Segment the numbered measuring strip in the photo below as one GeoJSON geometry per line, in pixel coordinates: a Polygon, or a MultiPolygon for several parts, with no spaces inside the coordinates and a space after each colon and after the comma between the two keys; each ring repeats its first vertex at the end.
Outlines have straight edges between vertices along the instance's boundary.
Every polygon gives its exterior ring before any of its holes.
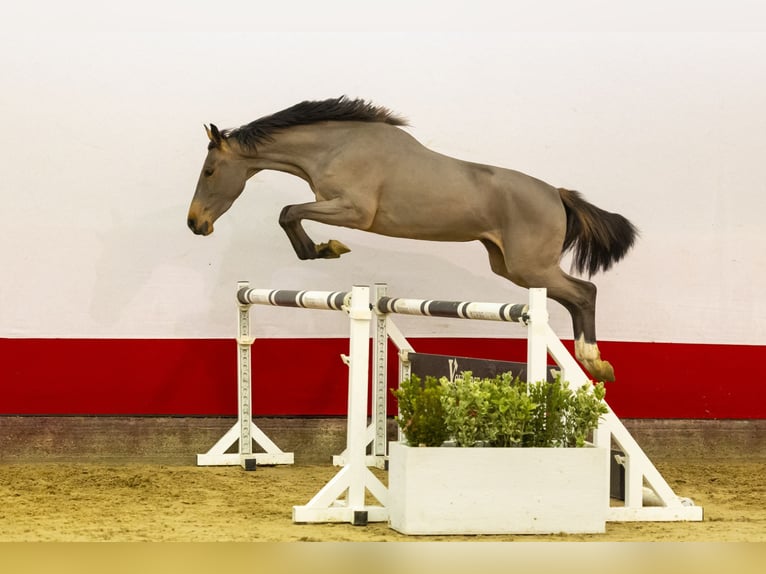
{"type": "Polygon", "coordinates": [[[524,304],[439,301],[441,300],[425,300],[383,297],[377,302],[377,310],[382,313],[392,313],[425,316],[499,321],[527,323],[528,319],[528,305],[524,304]]]}

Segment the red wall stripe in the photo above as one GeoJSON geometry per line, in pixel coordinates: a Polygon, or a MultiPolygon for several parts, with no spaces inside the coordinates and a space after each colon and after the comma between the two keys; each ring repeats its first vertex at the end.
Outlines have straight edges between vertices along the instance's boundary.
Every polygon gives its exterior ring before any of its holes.
{"type": "MultiPolygon", "coordinates": [[[[49,415],[236,415],[236,342],[225,339],[0,339],[0,414],[49,415]]],[[[766,386],[756,375],[758,367],[766,362],[766,346],[615,342],[601,342],[602,355],[615,365],[618,381],[607,384],[607,400],[618,415],[624,418],[766,418],[766,386]]],[[[259,415],[345,415],[348,372],[339,355],[348,352],[348,339],[257,339],[253,345],[254,412],[259,415]]],[[[454,339],[410,339],[417,351],[517,361],[525,360],[525,340],[458,338],[454,339]]],[[[389,367],[390,381],[396,381],[395,354],[392,350],[389,367]]],[[[389,400],[391,413],[395,405],[389,400]]]]}

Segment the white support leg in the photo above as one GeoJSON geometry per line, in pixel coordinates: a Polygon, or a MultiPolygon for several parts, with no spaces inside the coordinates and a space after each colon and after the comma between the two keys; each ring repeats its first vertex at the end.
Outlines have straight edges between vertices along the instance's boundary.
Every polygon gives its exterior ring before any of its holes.
{"type": "MultiPolygon", "coordinates": [[[[238,420],[215,444],[209,451],[203,454],[197,454],[197,466],[231,466],[242,465],[242,456],[240,452],[227,452],[235,445],[239,443],[241,429],[241,425],[238,420]]],[[[265,452],[250,453],[250,457],[255,460],[257,465],[286,465],[294,463],[294,454],[290,452],[284,452],[251,420],[250,427],[250,433],[254,442],[263,448],[265,452]]]]}
{"type": "Polygon", "coordinates": [[[309,522],[348,522],[354,524],[363,524],[374,521],[384,521],[389,518],[386,507],[387,489],[366,465],[367,407],[369,355],[369,339],[371,316],[368,287],[353,286],[349,312],[350,321],[349,382],[346,464],[305,506],[293,506],[293,521],[298,523],[309,522]],[[367,489],[382,505],[365,505],[365,493],[367,489]],[[346,492],[345,499],[339,498],[346,492]]]}
{"type": "MultiPolygon", "coordinates": [[[[594,436],[594,443],[610,452],[612,438],[625,454],[625,500],[623,506],[609,506],[607,513],[607,521],[701,521],[703,517],[703,508],[694,505],[689,500],[677,496],[614,412],[607,406],[609,410],[603,418],[594,436]],[[644,485],[645,481],[662,506],[644,506],[644,485]]],[[[590,379],[560,341],[549,325],[545,325],[548,351],[565,375],[567,381],[575,388],[591,383],[590,379]]]]}
{"type": "Polygon", "coordinates": [[[582,369],[547,323],[544,327],[544,335],[546,343],[546,353],[552,357],[558,366],[561,372],[561,380],[567,382],[575,389],[591,382],[589,378],[582,369]]]}

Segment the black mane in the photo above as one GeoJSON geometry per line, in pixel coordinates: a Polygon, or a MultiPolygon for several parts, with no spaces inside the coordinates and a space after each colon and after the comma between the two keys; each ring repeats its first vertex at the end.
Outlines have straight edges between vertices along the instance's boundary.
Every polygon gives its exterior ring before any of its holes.
{"type": "Polygon", "coordinates": [[[321,101],[304,101],[288,108],[268,116],[263,117],[241,127],[224,131],[222,135],[226,138],[234,138],[243,148],[254,149],[258,144],[272,140],[273,135],[286,128],[326,121],[344,121],[381,122],[396,126],[404,126],[409,125],[406,120],[384,107],[376,106],[361,99],[350,99],[345,96],[321,101]]]}

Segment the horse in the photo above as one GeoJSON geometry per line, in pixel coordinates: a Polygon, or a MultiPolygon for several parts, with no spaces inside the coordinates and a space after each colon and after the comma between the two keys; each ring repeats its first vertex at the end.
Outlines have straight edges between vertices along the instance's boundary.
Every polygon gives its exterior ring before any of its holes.
{"type": "Polygon", "coordinates": [[[304,219],[388,236],[423,240],[458,242],[479,241],[487,249],[491,271],[524,288],[545,287],[550,298],[564,306],[572,317],[576,358],[596,380],[614,381],[614,367],[601,357],[596,338],[595,317],[597,287],[591,282],[564,272],[560,265],[563,254],[572,251],[572,269],[580,275],[606,271],[627,254],[638,236],[637,228],[622,215],[608,212],[586,201],[579,192],[556,187],[518,171],[456,159],[426,148],[404,129],[408,120],[390,110],[367,101],[342,97],[318,101],[305,101],[237,128],[220,130],[213,124],[204,126],[209,140],[207,153],[189,209],[187,225],[196,235],[211,235],[216,220],[229,209],[243,191],[247,180],[262,170],[279,170],[306,180],[316,201],[283,207],[278,220],[300,260],[337,258],[351,250],[335,239],[317,245],[301,226],[304,219]]]}

